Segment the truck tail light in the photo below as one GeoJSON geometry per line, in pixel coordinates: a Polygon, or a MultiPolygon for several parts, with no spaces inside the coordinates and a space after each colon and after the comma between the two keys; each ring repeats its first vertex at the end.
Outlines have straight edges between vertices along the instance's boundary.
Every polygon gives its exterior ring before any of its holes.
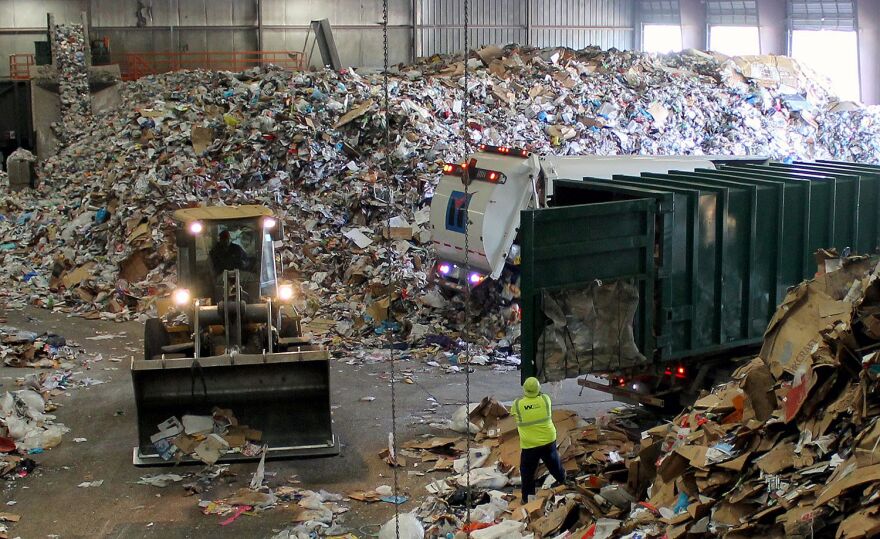
{"type": "Polygon", "coordinates": [[[462,175],[463,169],[466,168],[466,165],[461,165],[452,163],[448,163],[443,165],[442,170],[444,175],[449,175],[458,177],[462,175]]]}
{"type": "Polygon", "coordinates": [[[476,168],[476,159],[462,164],[449,163],[443,164],[442,171],[444,175],[457,177],[462,179],[466,184],[473,180],[479,180],[488,181],[492,183],[506,183],[506,177],[502,172],[476,168]]]}
{"type": "Polygon", "coordinates": [[[478,148],[483,152],[500,154],[501,155],[509,155],[523,158],[527,158],[529,156],[529,152],[524,149],[520,149],[503,146],[495,146],[483,144],[480,144],[478,148]]]}

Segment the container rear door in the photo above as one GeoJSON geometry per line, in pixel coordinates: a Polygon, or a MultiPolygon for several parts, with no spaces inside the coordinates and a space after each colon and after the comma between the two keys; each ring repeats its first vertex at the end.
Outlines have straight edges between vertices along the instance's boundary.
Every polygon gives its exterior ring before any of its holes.
{"type": "Polygon", "coordinates": [[[537,376],[543,380],[558,380],[589,372],[602,371],[601,365],[612,362],[615,367],[634,367],[651,360],[640,355],[639,350],[653,351],[655,347],[653,332],[654,264],[655,221],[657,202],[652,199],[634,199],[522,211],[521,216],[522,250],[522,377],[537,376]]]}

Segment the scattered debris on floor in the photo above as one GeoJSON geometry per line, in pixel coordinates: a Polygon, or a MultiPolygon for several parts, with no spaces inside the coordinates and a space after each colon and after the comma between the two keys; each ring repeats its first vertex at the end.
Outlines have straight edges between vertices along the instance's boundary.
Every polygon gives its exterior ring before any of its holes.
{"type": "Polygon", "coordinates": [[[9,454],[15,451],[14,446],[9,442],[10,438],[4,438],[0,440],[0,472],[0,478],[23,478],[28,476],[37,467],[37,463],[33,459],[9,454]]]}
{"type": "Polygon", "coordinates": [[[71,369],[78,365],[77,360],[80,352],[74,347],[69,345],[63,336],[51,333],[39,334],[8,326],[0,326],[0,355],[5,366],[12,367],[50,368],[71,369]]]}
{"type": "Polygon", "coordinates": [[[185,477],[177,474],[156,474],[158,475],[146,476],[142,476],[137,484],[148,485],[160,488],[165,488],[170,484],[182,481],[185,477]]]}
{"type": "Polygon", "coordinates": [[[0,512],[0,539],[8,539],[8,528],[6,523],[13,523],[17,522],[21,520],[21,516],[17,514],[13,513],[4,512],[0,512]]]}
{"type": "Polygon", "coordinates": [[[348,506],[343,504],[344,498],[340,495],[321,490],[317,492],[284,484],[271,486],[266,481],[265,461],[266,453],[265,449],[248,486],[236,490],[232,495],[217,499],[201,499],[198,504],[203,514],[225,517],[219,524],[226,527],[243,515],[254,515],[267,510],[281,508],[291,512],[294,526],[287,530],[291,537],[309,537],[308,533],[315,532],[324,536],[325,531],[338,526],[337,518],[349,510],[348,506]]]}
{"type": "Polygon", "coordinates": [[[102,486],[104,482],[104,480],[97,480],[93,481],[90,481],[82,482],[77,485],[77,487],[82,488],[93,488],[102,486]]]}

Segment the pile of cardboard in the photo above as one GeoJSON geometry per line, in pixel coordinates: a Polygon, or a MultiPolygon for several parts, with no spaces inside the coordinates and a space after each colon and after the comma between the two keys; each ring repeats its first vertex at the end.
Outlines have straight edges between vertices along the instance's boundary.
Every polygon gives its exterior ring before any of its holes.
{"type": "Polygon", "coordinates": [[[731,537],[774,536],[812,536],[867,537],[880,532],[880,473],[875,454],[880,436],[880,399],[876,393],[877,345],[880,339],[876,324],[880,316],[880,270],[875,259],[845,259],[825,259],[819,276],[790,290],[768,327],[760,356],[739,368],[730,382],[702,398],[667,425],[647,431],[638,456],[630,461],[629,489],[634,496],[646,502],[620,521],[621,534],[646,527],[670,537],[709,533],[731,537]]]}
{"type": "MultiPolygon", "coordinates": [[[[618,425],[579,424],[573,415],[559,410],[553,413],[566,469],[576,473],[577,493],[561,487],[539,491],[536,501],[523,505],[508,495],[503,510],[494,515],[487,530],[511,520],[524,524],[520,530],[549,538],[569,530],[573,537],[820,537],[859,538],[880,534],[880,393],[880,264],[876,258],[857,257],[841,259],[823,252],[817,277],[791,289],[769,325],[760,355],[739,366],[730,382],[713,389],[669,422],[642,432],[638,440],[618,425]]],[[[475,446],[491,449],[479,466],[494,466],[509,479],[515,478],[519,448],[511,418],[490,421],[493,439],[484,428],[476,436],[475,446]]],[[[451,471],[465,444],[460,439],[424,439],[404,444],[404,449],[421,451],[421,461],[438,463],[433,467],[451,471]]],[[[450,520],[442,513],[426,510],[421,515],[427,525],[450,520]]],[[[429,484],[429,492],[449,496],[450,491],[437,486],[458,479],[454,477],[429,484]]],[[[463,527],[460,513],[454,526],[463,527]]]]}

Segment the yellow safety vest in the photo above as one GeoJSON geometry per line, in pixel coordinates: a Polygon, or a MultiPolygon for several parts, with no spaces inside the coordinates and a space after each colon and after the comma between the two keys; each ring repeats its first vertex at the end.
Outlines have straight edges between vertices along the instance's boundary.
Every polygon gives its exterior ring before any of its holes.
{"type": "Polygon", "coordinates": [[[543,446],[556,441],[557,434],[552,419],[552,410],[550,398],[543,393],[535,397],[525,397],[514,400],[513,408],[520,440],[521,449],[526,449],[543,446]]]}

